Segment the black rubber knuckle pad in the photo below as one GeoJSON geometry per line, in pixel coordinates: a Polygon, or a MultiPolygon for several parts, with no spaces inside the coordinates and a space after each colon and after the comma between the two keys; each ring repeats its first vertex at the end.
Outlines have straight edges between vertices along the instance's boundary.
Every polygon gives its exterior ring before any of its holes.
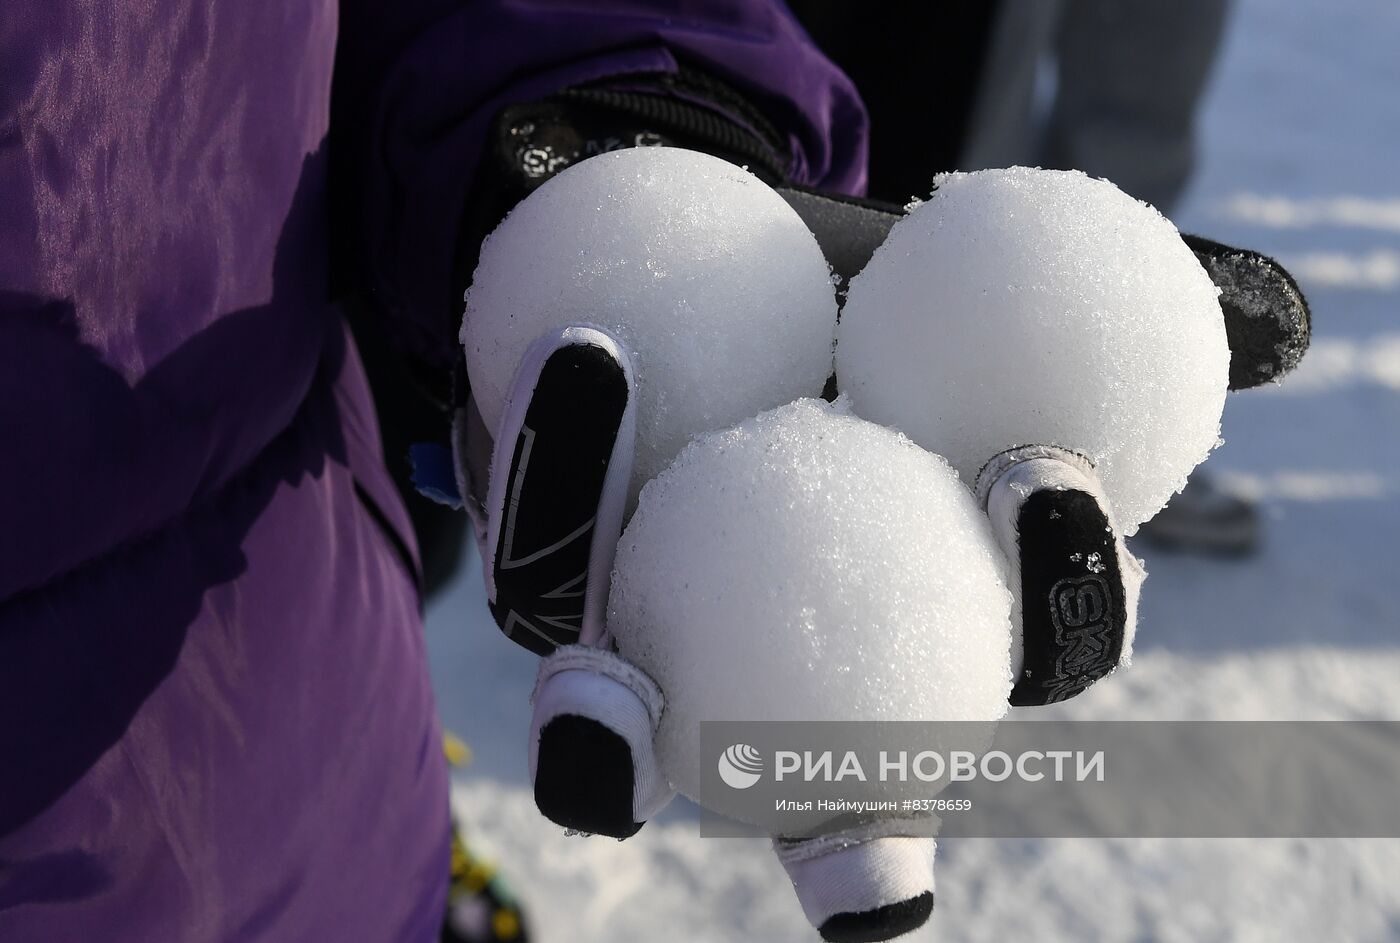
{"type": "Polygon", "coordinates": [[[836,914],[824,922],[819,929],[820,937],[830,943],[873,943],[892,939],[917,929],[926,923],[934,909],[934,893],[925,892],[915,897],[868,911],[836,914]]]}
{"type": "Polygon", "coordinates": [[[537,808],[550,820],[564,827],[621,839],[635,834],[643,825],[633,820],[633,762],[629,746],[620,736],[595,720],[574,715],[562,715],[551,720],[540,732],[534,789],[537,808]]]}
{"type": "Polygon", "coordinates": [[[1081,490],[1046,490],[1033,493],[1022,506],[1018,522],[1022,601],[1023,670],[1009,697],[1013,706],[1042,705],[1061,701],[1080,693],[1116,668],[1122,653],[1126,622],[1126,599],[1116,551],[1115,536],[1104,513],[1093,496],[1081,490]]]}
{"type": "Polygon", "coordinates": [[[493,562],[496,599],[489,606],[500,628],[523,647],[542,655],[578,640],[584,609],[584,596],[595,514],[629,392],[624,369],[608,351],[591,345],[570,345],[553,352],[541,372],[512,455],[506,489],[506,506],[493,562]]]}

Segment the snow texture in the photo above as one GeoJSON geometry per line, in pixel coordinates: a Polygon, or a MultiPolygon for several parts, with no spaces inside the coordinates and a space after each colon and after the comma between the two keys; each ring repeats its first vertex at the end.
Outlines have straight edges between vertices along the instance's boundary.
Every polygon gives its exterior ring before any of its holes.
{"type": "Polygon", "coordinates": [[[858,415],[899,428],[921,445],[948,458],[968,483],[992,455],[1023,444],[1057,445],[1091,458],[1120,525],[1130,534],[1165,503],[1217,443],[1230,359],[1216,289],[1170,221],[1109,183],[1077,173],[1015,168],[939,176],[933,195],[900,221],[850,288],[838,335],[837,377],[858,415]]]}
{"type": "MultiPolygon", "coordinates": [[[[1249,484],[1266,512],[1264,546],[1254,559],[1225,562],[1167,555],[1135,540],[1132,549],[1149,564],[1133,665],[1063,707],[1064,713],[1012,711],[1012,717],[1072,716],[1087,719],[1400,719],[1400,547],[1400,388],[1389,365],[1370,355],[1399,341],[1400,288],[1315,283],[1302,274],[1317,331],[1314,348],[1284,385],[1229,396],[1222,446],[1205,466],[1223,480],[1249,484]]],[[[476,848],[495,858],[525,900],[537,941],[593,943],[658,939],[705,943],[811,943],[816,939],[766,841],[701,838],[693,810],[680,800],[628,842],[567,836],[536,812],[526,776],[527,699],[539,660],[500,635],[486,610],[476,554],[471,549],[458,582],[429,608],[430,665],[445,724],[471,742],[476,760],[458,774],[453,804],[476,848]]],[[[1391,0],[1238,0],[1201,124],[1203,148],[1195,185],[1177,221],[1183,229],[1267,252],[1287,264],[1319,252],[1365,258],[1379,250],[1400,252],[1400,232],[1390,221],[1400,200],[1394,165],[1400,149],[1400,7],[1391,0]],[[1247,217],[1237,209],[1240,193],[1307,207],[1372,207],[1247,217]]],[[[911,942],[992,943],[1023,939],[1085,943],[1272,943],[1279,940],[1392,943],[1400,936],[1400,840],[1032,840],[965,839],[940,842],[935,914],[911,942]]]]}
{"type": "Polygon", "coordinates": [[[785,201],[757,177],[719,158],[677,148],[635,148],[601,154],[567,169],[521,202],[486,240],[467,300],[461,335],[474,393],[488,429],[496,430],[513,373],[528,345],[548,330],[571,323],[586,323],[611,333],[631,354],[639,388],[637,450],[632,495],[667,464],[694,434],[722,428],[800,397],[819,395],[831,372],[836,310],[829,269],[813,235],[785,201]]]}
{"type": "Polygon", "coordinates": [[[644,487],[639,505],[618,546],[607,622],[621,652],[657,680],[666,699],[657,743],[661,766],[679,791],[696,798],[701,768],[694,752],[702,720],[994,720],[1004,715],[1010,686],[1010,596],[988,522],[947,464],[898,434],[816,400],[802,400],[691,443],[668,469],[644,487]]]}

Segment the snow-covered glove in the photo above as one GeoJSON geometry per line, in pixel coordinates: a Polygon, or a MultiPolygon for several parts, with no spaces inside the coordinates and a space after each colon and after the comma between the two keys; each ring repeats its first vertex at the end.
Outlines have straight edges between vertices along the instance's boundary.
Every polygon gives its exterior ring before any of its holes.
{"type": "MultiPolygon", "coordinates": [[[[423,442],[411,448],[415,488],[427,497],[468,512],[478,545],[492,614],[507,636],[540,655],[581,640],[586,610],[597,617],[606,601],[606,578],[612,547],[602,536],[620,523],[621,507],[599,505],[620,498],[631,469],[616,470],[613,453],[631,455],[620,443],[627,384],[626,369],[610,341],[578,332],[540,339],[515,378],[510,412],[499,429],[486,429],[473,399],[464,361],[460,356],[449,393],[436,397],[450,418],[450,442],[423,442]],[[607,552],[593,562],[594,544],[607,552]]],[[[462,221],[454,281],[465,292],[485,238],[517,203],[566,167],[600,152],[637,146],[670,145],[705,152],[744,166],[766,182],[781,183],[792,163],[788,140],[736,91],[708,76],[685,67],[674,73],[632,74],[564,89],[544,100],[508,106],[498,115],[462,221]]],[[[420,386],[435,390],[440,384],[420,378],[420,386]]]]}
{"type": "MultiPolygon", "coordinates": [[[[449,489],[473,516],[492,613],[507,636],[545,657],[535,689],[529,765],[539,807],[565,827],[619,837],[631,835],[672,795],[657,767],[653,741],[664,703],[656,684],[614,652],[602,626],[612,557],[621,526],[632,451],[632,377],[626,357],[604,333],[577,325],[538,340],[517,370],[500,429],[484,429],[463,370],[457,380],[449,489]]],[[[893,207],[783,185],[778,137],[751,133],[764,124],[750,113],[739,123],[715,115],[741,106],[727,100],[715,109],[690,107],[694,89],[660,106],[649,92],[580,89],[544,103],[507,110],[499,123],[496,158],[508,185],[484,173],[479,222],[466,224],[484,236],[517,200],[562,168],[598,150],[637,144],[672,143],[727,156],[774,184],[813,231],[837,274],[847,281],[861,270],[901,213],[893,207]]],[[[1072,543],[1109,586],[1100,596],[1116,607],[1104,650],[1115,665],[1129,641],[1137,564],[1126,555],[1091,469],[1081,458],[1048,453],[1007,457],[988,474],[985,494],[989,512],[1011,522],[997,529],[1020,571],[1020,584],[1049,578],[1041,560],[1072,543]]],[[[933,906],[933,840],[888,833],[833,836],[774,845],[809,918],[828,940],[884,940],[922,925],[933,906]]],[[[1221,300],[1232,351],[1231,388],[1253,386],[1288,372],[1307,346],[1309,325],[1306,306],[1287,272],[1267,257],[1188,238],[1223,294],[1221,300]]],[[[1071,682],[1038,692],[1019,683],[1014,697],[1034,704],[1074,693],[1101,674],[1095,660],[1070,652],[1062,664],[1082,668],[1071,682]]],[[[1054,631],[1055,614],[1038,611],[1022,618],[1030,630],[1022,661],[1034,669],[1054,631]]],[[[1070,629],[1082,629],[1102,614],[1086,589],[1064,599],[1070,629]]],[[[476,263],[474,240],[464,240],[463,272],[476,263]]]]}
{"type": "MultiPolygon", "coordinates": [[[[1279,262],[1264,254],[1223,244],[1195,235],[1183,234],[1183,239],[1221,293],[1219,299],[1230,352],[1229,390],[1245,390],[1281,379],[1297,365],[1309,345],[1311,324],[1309,307],[1295,280],[1279,262]]],[[[812,230],[831,265],[844,284],[861,271],[905,212],[892,204],[819,192],[805,188],[781,185],[777,188],[812,230]]]]}
{"type": "Polygon", "coordinates": [[[655,760],[653,741],[663,704],[657,684],[614,652],[604,627],[611,569],[623,522],[635,440],[635,381],[628,356],[607,333],[589,326],[566,326],[534,341],[517,367],[496,434],[486,437],[474,406],[459,410],[453,432],[456,481],[478,537],[489,607],[505,635],[543,656],[533,697],[534,711],[529,742],[529,770],[540,812],[567,828],[625,839],[673,795],[655,760]],[[492,443],[489,450],[473,448],[480,442],[492,443]]]}
{"type": "MultiPolygon", "coordinates": [[[[544,657],[535,691],[529,757],[537,803],[544,814],[565,827],[622,838],[634,833],[672,794],[656,767],[652,739],[663,706],[654,682],[613,652],[602,626],[611,567],[622,525],[634,451],[633,376],[626,354],[605,334],[580,324],[537,339],[517,368],[498,429],[485,429],[463,365],[454,380],[450,449],[425,445],[414,450],[416,484],[423,493],[467,510],[477,539],[490,611],[506,636],[544,657]]],[[[464,223],[457,278],[465,288],[482,240],[515,204],[559,171],[595,153],[625,147],[668,144],[703,151],[747,167],[765,181],[779,182],[790,163],[787,141],[743,98],[723,84],[684,68],[674,74],[638,75],[566,89],[544,101],[510,106],[499,115],[464,223]]]]}
{"type": "MultiPolygon", "coordinates": [[[[632,370],[625,355],[605,334],[581,324],[538,339],[517,368],[498,429],[485,429],[463,364],[454,379],[450,449],[428,444],[414,448],[415,483],[422,493],[467,510],[478,543],[490,611],[506,636],[544,657],[535,693],[529,762],[538,805],[549,818],[569,828],[621,837],[632,834],[671,795],[656,770],[651,738],[661,711],[660,695],[649,679],[614,653],[602,627],[611,564],[623,521],[634,438],[632,370]]],[[[668,144],[702,151],[744,166],[769,184],[782,182],[792,162],[788,140],[732,88],[684,67],[675,73],[627,76],[563,90],[546,100],[510,106],[499,115],[464,219],[456,278],[465,289],[483,239],[515,204],[559,171],[595,153],[625,147],[668,144]]]]}
{"type": "MultiPolygon", "coordinates": [[[[630,471],[616,462],[631,459],[630,395],[630,367],[608,338],[581,328],[539,340],[518,369],[500,429],[486,429],[472,398],[470,380],[461,361],[452,384],[450,449],[428,443],[413,450],[416,486],[431,498],[465,509],[474,524],[491,611],[506,636],[543,656],[559,645],[598,642],[581,636],[586,622],[600,623],[613,547],[621,523],[622,503],[630,471]]],[[[498,116],[463,222],[456,281],[465,290],[484,238],[520,200],[565,168],[598,152],[634,146],[671,145],[702,151],[742,165],[767,182],[781,183],[791,162],[786,138],[732,88],[685,67],[675,73],[631,75],[566,89],[544,100],[510,106],[498,116]]]]}
{"type": "MultiPolygon", "coordinates": [[[[1009,562],[1013,602],[1013,705],[1044,705],[1074,696],[1114,670],[1130,654],[1143,568],[1128,550],[1091,462],[1080,454],[1050,445],[1029,443],[988,458],[973,484],[978,500],[991,519],[994,535],[1009,562]]],[[[1221,292],[1219,299],[1231,352],[1229,387],[1242,390],[1281,378],[1297,364],[1310,340],[1310,315],[1305,299],[1285,269],[1268,257],[1193,236],[1182,237],[1221,292]]],[[[861,270],[902,213],[891,207],[791,190],[784,194],[812,228],[839,274],[850,276],[861,270]]]]}
{"type": "Polygon", "coordinates": [[[564,827],[622,838],[630,835],[671,796],[657,768],[652,743],[662,707],[661,694],[651,679],[613,653],[604,626],[612,563],[623,523],[635,443],[635,382],[629,358],[610,336],[595,328],[573,324],[536,339],[516,369],[498,428],[488,435],[471,400],[455,414],[450,482],[419,458],[420,483],[465,506],[477,537],[489,608],[506,636],[544,656],[536,686],[528,765],[539,809],[564,827]]]}

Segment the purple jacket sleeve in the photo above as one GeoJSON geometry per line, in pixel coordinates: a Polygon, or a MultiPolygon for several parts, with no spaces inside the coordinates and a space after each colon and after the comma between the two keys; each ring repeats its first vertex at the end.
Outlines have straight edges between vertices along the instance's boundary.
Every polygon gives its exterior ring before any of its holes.
{"type": "Polygon", "coordinates": [[[350,208],[338,223],[348,265],[390,323],[392,333],[409,354],[435,365],[451,358],[460,304],[450,276],[464,206],[492,119],[506,105],[539,99],[577,83],[642,72],[674,72],[682,65],[707,73],[739,90],[789,139],[792,181],[858,194],[865,184],[866,112],[849,80],[819,52],[780,0],[433,0],[393,3],[382,0],[343,0],[333,126],[350,208]]]}

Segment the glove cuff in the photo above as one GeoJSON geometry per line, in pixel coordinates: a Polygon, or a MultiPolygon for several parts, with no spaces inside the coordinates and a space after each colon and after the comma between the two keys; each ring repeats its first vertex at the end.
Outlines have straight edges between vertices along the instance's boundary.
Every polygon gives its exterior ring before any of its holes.
{"type": "Polygon", "coordinates": [[[560,647],[541,661],[531,701],[539,709],[542,698],[549,696],[547,689],[555,677],[566,672],[577,672],[596,677],[617,687],[629,694],[641,712],[637,717],[639,722],[652,732],[658,727],[664,706],[664,697],[658,685],[647,674],[617,653],[603,649],[584,645],[568,645],[560,647]]]}

